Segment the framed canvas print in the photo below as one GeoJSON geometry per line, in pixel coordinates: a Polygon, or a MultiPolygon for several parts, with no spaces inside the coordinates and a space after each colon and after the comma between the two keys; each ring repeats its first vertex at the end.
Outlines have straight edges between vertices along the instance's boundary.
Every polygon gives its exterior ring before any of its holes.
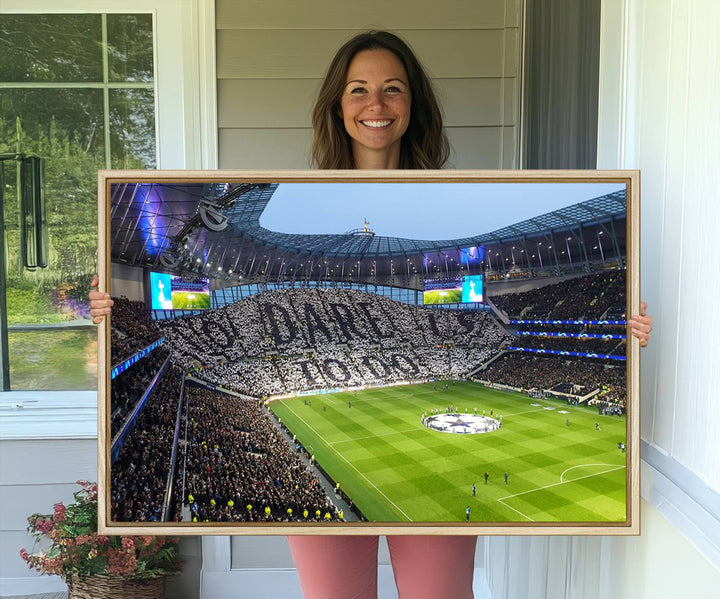
{"type": "Polygon", "coordinates": [[[639,534],[639,342],[627,334],[627,321],[639,308],[639,173],[635,171],[301,171],[100,171],[100,288],[114,297],[112,313],[99,328],[99,468],[100,530],[113,534],[639,534]]]}

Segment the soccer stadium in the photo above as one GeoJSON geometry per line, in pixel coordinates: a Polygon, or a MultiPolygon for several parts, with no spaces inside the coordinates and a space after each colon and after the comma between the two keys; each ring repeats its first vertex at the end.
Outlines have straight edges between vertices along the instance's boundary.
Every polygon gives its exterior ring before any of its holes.
{"type": "MultiPolygon", "coordinates": [[[[352,228],[332,233],[279,232],[260,223],[284,183],[112,183],[109,240],[112,278],[111,363],[108,403],[111,518],[113,522],[284,523],[352,522],[621,523],[627,520],[626,247],[627,194],[623,183],[599,195],[594,187],[560,207],[540,214],[531,196],[525,203],[536,211],[503,226],[440,240],[383,235],[373,229],[371,217],[352,228]],[[116,292],[140,288],[142,301],[116,292]]],[[[503,200],[496,197],[494,210],[503,211],[503,200]]]]}

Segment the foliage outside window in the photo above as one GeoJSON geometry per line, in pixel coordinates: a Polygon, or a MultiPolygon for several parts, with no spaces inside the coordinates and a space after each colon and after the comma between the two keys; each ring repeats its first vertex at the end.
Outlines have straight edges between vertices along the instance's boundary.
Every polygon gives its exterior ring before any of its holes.
{"type": "Polygon", "coordinates": [[[154,168],[156,154],[152,14],[102,14],[0,15],[0,155],[35,155],[44,159],[49,261],[47,268],[30,271],[22,264],[15,160],[3,160],[3,242],[5,250],[5,268],[11,389],[92,389],[97,386],[96,359],[96,329],[90,323],[86,298],[92,276],[97,270],[97,169],[154,168]]]}

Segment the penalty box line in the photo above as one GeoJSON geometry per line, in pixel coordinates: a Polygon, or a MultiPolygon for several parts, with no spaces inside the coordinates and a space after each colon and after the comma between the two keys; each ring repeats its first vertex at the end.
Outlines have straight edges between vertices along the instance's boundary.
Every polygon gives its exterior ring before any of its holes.
{"type": "Polygon", "coordinates": [[[598,464],[586,464],[572,467],[564,471],[561,475],[561,480],[560,482],[547,485],[500,498],[497,501],[526,518],[532,522],[536,521],[518,510],[507,504],[504,500],[514,498],[526,494],[573,482],[611,472],[620,469],[627,468],[623,465],[618,466],[599,472],[579,477],[578,478],[566,481],[562,480],[562,478],[566,472],[574,468],[586,466],[600,465],[598,464]]]}
{"type": "Polygon", "coordinates": [[[294,411],[289,405],[285,404],[288,409],[300,420],[329,448],[340,458],[361,477],[384,498],[401,514],[410,522],[413,520],[369,479],[365,474],[361,472],[346,458],[330,444],[326,441],[324,437],[317,432],[308,422],[294,411]]]}

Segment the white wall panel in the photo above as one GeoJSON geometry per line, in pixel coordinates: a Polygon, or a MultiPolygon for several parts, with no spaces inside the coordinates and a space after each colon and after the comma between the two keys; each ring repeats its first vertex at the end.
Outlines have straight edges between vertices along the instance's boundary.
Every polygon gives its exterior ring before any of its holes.
{"type": "MultiPolygon", "coordinates": [[[[96,453],[97,443],[95,439],[81,439],[61,441],[49,440],[34,440],[0,441],[0,481],[6,486],[21,486],[29,483],[28,470],[30,464],[32,469],[32,484],[37,485],[69,482],[73,483],[78,479],[95,480],[97,476],[97,464],[96,453]]],[[[36,493],[43,493],[40,489],[36,493]]]]}
{"type": "Polygon", "coordinates": [[[707,310],[707,298],[718,292],[720,278],[719,269],[700,265],[716,265],[720,254],[716,240],[716,224],[720,215],[718,196],[720,180],[713,156],[718,156],[720,132],[717,98],[720,93],[720,49],[716,24],[720,21],[720,3],[704,0],[660,0],[633,4],[628,16],[633,40],[628,45],[625,115],[622,134],[626,137],[623,167],[640,168],[643,176],[642,241],[643,292],[657,321],[650,350],[643,356],[643,438],[704,479],[714,489],[720,492],[720,411],[714,393],[719,381],[718,368],[720,325],[715,310],[707,310]]]}
{"type": "Polygon", "coordinates": [[[262,568],[267,566],[267,555],[273,555],[273,567],[280,568],[295,568],[286,537],[267,536],[265,537],[234,537],[230,540],[232,544],[231,565],[232,569],[262,568]]]}
{"type": "MultiPolygon", "coordinates": [[[[679,248],[678,236],[660,235],[664,222],[674,228],[679,221],[677,210],[681,197],[672,198],[675,204],[666,202],[665,176],[664,168],[643,169],[641,227],[643,232],[654,231],[653,235],[643,235],[641,248],[643,295],[653,308],[652,313],[657,315],[657,359],[666,366],[657,372],[654,381],[643,378],[645,397],[666,397],[669,401],[674,394],[675,378],[677,314],[677,270],[671,273],[660,267],[666,253],[677,255],[679,248]],[[659,302],[658,289],[673,300],[659,302]]],[[[668,69],[671,44],[667,43],[671,33],[669,3],[661,2],[655,7],[653,19],[655,26],[647,28],[643,39],[640,79],[635,85],[638,92],[638,112],[629,117],[637,120],[639,131],[639,152],[637,166],[665,164],[667,148],[667,97],[670,83],[668,69]]],[[[660,399],[651,420],[653,437],[666,451],[671,449],[674,412],[672,404],[663,405],[660,399]]]]}
{"type": "Polygon", "coordinates": [[[310,126],[312,109],[321,82],[320,78],[314,79],[222,79],[218,81],[218,101],[219,125],[220,129],[239,128],[306,128],[310,126]]]}
{"type": "Polygon", "coordinates": [[[92,439],[65,439],[61,440],[0,440],[0,505],[4,506],[0,512],[0,531],[3,541],[0,545],[0,580],[29,577],[33,576],[19,556],[20,547],[32,549],[33,539],[26,531],[27,517],[33,513],[52,513],[54,504],[60,501],[69,502],[73,500],[72,493],[80,488],[74,482],[80,479],[93,480],[97,479],[96,452],[96,441],[92,439]]]}
{"type": "Polygon", "coordinates": [[[720,318],[714,302],[720,294],[720,245],[716,236],[720,222],[720,173],[717,162],[720,151],[720,34],[717,27],[720,22],[720,3],[704,1],[688,9],[689,27],[686,31],[687,47],[680,55],[686,59],[685,100],[674,113],[676,119],[686,118],[684,130],[670,140],[670,146],[683,148],[667,161],[675,166],[678,177],[681,158],[684,172],[683,186],[675,185],[672,193],[683,193],[682,251],[679,274],[681,300],[679,313],[678,348],[676,430],[673,456],[705,480],[720,494],[720,403],[717,396],[720,383],[720,318]]]}

